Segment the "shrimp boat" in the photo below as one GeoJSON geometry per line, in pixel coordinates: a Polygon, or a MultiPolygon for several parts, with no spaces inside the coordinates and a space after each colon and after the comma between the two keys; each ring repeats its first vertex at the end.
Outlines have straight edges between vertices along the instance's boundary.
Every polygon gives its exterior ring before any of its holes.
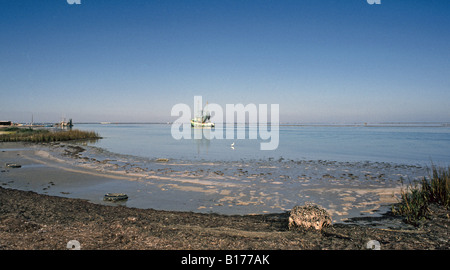
{"type": "Polygon", "coordinates": [[[68,127],[71,128],[73,127],[72,119],[68,119],[70,120],[67,122],[65,121],[65,117],[64,120],[63,119],[60,123],[56,123],[54,126],[62,128],[68,127]]]}
{"type": "Polygon", "coordinates": [[[215,126],[215,124],[210,121],[211,116],[210,113],[206,108],[208,104],[206,104],[205,109],[206,110],[201,109],[196,118],[191,119],[191,127],[195,127],[210,128],[215,126]]]}

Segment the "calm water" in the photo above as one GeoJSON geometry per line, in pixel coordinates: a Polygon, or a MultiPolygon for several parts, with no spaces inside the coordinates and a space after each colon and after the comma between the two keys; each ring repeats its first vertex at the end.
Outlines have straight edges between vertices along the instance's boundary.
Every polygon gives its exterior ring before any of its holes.
{"type": "MultiPolygon", "coordinates": [[[[27,171],[39,174],[53,172],[41,164],[26,164],[19,170],[11,170],[1,175],[0,184],[13,188],[31,190],[52,195],[87,199],[93,202],[102,203],[104,194],[110,192],[126,193],[130,198],[123,204],[130,207],[226,214],[277,213],[287,211],[296,205],[302,205],[308,202],[319,204],[330,212],[336,222],[353,217],[380,215],[388,211],[403,181],[415,181],[427,175],[427,168],[432,160],[438,166],[448,166],[450,162],[450,127],[324,126],[279,126],[279,147],[273,151],[260,151],[260,140],[240,139],[189,139],[175,140],[171,134],[171,124],[77,124],[74,128],[99,132],[103,139],[90,143],[93,147],[87,147],[81,157],[67,156],[68,147],[39,145],[43,153],[47,151],[57,158],[67,160],[67,164],[57,163],[58,166],[73,166],[77,168],[88,168],[108,174],[93,181],[76,173],[66,172],[66,177],[51,177],[53,185],[49,186],[49,177],[37,177],[31,181],[25,176],[27,171]],[[129,182],[108,177],[112,175],[129,175],[129,182]],[[171,162],[156,162],[156,158],[168,158],[171,162]],[[234,149],[230,146],[234,141],[234,149]]],[[[0,151],[4,156],[14,148],[0,151]]],[[[188,128],[190,132],[199,132],[203,129],[196,130],[188,128]]]]}
{"type": "MultiPolygon", "coordinates": [[[[75,128],[85,130],[92,130],[97,132],[104,138],[91,145],[103,148],[112,152],[149,158],[167,158],[184,160],[239,161],[267,159],[318,160],[390,162],[409,164],[428,164],[432,161],[437,165],[447,166],[450,162],[450,127],[401,127],[379,126],[374,127],[354,126],[279,126],[279,145],[277,149],[272,151],[260,151],[261,140],[239,139],[187,139],[175,140],[171,134],[171,125],[165,124],[77,124],[75,128]],[[230,146],[234,142],[234,149],[230,146]]],[[[248,138],[249,131],[247,127],[246,132],[248,138]]],[[[202,132],[196,129],[191,132],[202,132]]],[[[238,132],[234,130],[235,137],[238,132]]]]}

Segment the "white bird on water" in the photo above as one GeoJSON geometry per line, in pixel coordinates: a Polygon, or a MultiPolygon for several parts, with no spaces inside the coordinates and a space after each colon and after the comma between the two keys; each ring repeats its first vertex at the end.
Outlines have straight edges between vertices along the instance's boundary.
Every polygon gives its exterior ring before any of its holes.
{"type": "Polygon", "coordinates": [[[234,149],[234,143],[235,145],[234,141],[231,145],[231,149],[235,150],[234,149]]]}

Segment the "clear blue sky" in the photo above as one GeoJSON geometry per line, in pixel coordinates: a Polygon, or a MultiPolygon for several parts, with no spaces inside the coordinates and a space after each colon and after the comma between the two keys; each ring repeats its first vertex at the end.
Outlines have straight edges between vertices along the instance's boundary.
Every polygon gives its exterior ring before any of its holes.
{"type": "Polygon", "coordinates": [[[280,122],[333,122],[341,123],[395,121],[450,121],[450,0],[381,0],[381,5],[369,5],[366,0],[206,0],[202,1],[190,0],[133,1],[117,0],[82,0],[80,5],[69,5],[66,0],[0,0],[0,120],[11,120],[17,122],[30,122],[32,113],[36,122],[57,122],[64,116],[77,122],[94,121],[150,122],[176,120],[170,114],[172,106],[180,102],[194,106],[194,95],[202,95],[204,101],[220,104],[255,103],[280,104],[280,122]]]}

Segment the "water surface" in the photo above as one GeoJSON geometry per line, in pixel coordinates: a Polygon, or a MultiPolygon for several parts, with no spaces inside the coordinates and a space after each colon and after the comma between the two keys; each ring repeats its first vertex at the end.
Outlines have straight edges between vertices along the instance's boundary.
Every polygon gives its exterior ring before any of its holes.
{"type": "MultiPolygon", "coordinates": [[[[84,130],[94,130],[104,138],[91,145],[103,148],[112,152],[149,158],[168,158],[184,160],[196,160],[229,161],[271,159],[352,161],[389,162],[407,164],[428,164],[432,161],[438,164],[450,164],[450,127],[404,126],[400,127],[382,126],[367,127],[363,126],[279,126],[279,145],[277,149],[272,151],[264,151],[260,150],[261,139],[248,139],[249,130],[257,127],[246,128],[247,139],[207,139],[207,129],[202,139],[187,139],[175,140],[171,134],[171,124],[80,124],[75,127],[84,130]],[[234,149],[230,146],[234,142],[234,149]]],[[[237,133],[236,127],[230,127],[234,130],[235,138],[237,133]]],[[[198,131],[193,129],[192,134],[198,131]]]]}

